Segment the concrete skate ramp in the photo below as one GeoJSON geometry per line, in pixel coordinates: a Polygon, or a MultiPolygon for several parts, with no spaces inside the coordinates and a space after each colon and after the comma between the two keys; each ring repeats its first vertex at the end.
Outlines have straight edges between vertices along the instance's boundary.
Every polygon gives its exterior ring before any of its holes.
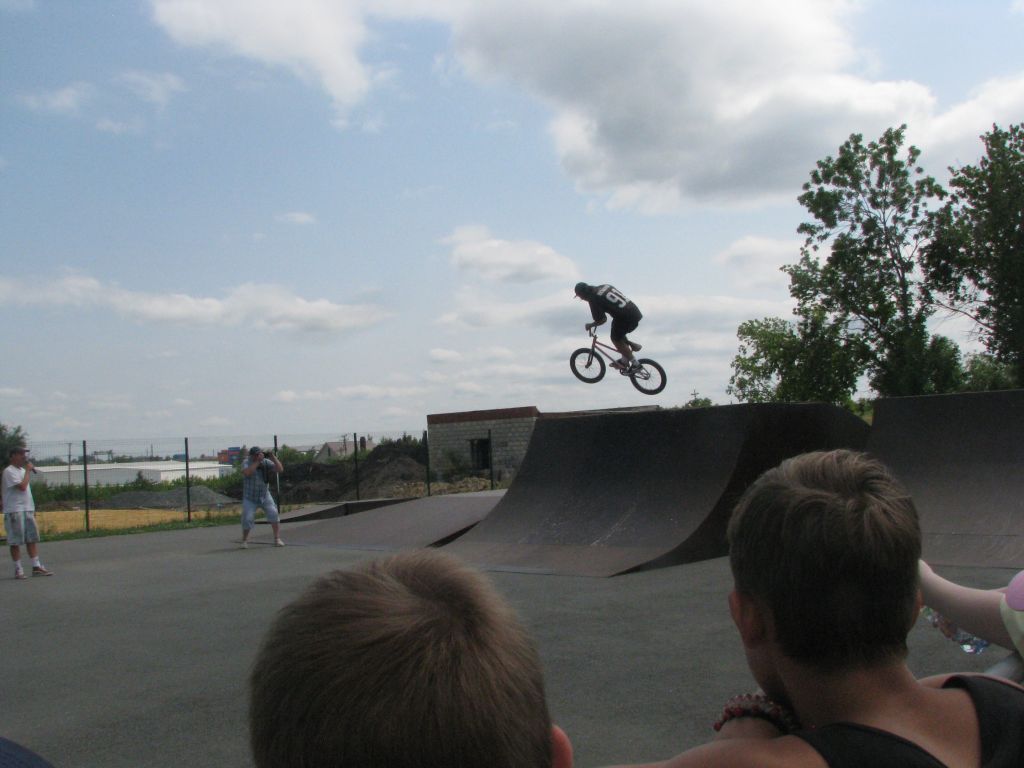
{"type": "Polygon", "coordinates": [[[482,492],[431,496],[373,509],[342,517],[305,524],[293,530],[289,528],[288,543],[330,546],[351,549],[384,550],[400,550],[441,545],[475,525],[491,511],[503,495],[505,491],[486,491],[482,492]]]}
{"type": "Polygon", "coordinates": [[[924,558],[935,564],[1016,568],[1024,568],[1024,389],[996,392],[883,399],[876,401],[868,450],[886,463],[909,490],[919,512],[923,534],[924,558]]]}
{"type": "MultiPolygon", "coordinates": [[[[280,515],[279,519],[282,524],[335,518],[385,506],[410,501],[410,498],[376,498],[378,499],[355,500],[332,502],[308,505],[302,507],[280,515]]],[[[266,524],[266,520],[260,520],[256,523],[266,524]]]]}
{"type": "Polygon", "coordinates": [[[848,412],[823,404],[746,404],[708,408],[578,415],[538,419],[522,466],[510,489],[488,517],[444,549],[488,569],[600,576],[696,561],[726,554],[725,529],[734,501],[761,472],[789,456],[815,449],[838,447],[864,448],[869,426],[848,412]]]}

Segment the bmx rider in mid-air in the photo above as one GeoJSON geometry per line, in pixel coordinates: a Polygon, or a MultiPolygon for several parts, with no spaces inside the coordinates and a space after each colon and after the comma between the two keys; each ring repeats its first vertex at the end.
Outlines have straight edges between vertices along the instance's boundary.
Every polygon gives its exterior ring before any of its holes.
{"type": "Polygon", "coordinates": [[[589,331],[606,322],[608,314],[612,317],[610,339],[622,357],[612,365],[627,374],[639,368],[639,363],[634,359],[633,351],[641,351],[642,345],[628,339],[627,334],[635,330],[642,318],[642,314],[637,306],[614,287],[607,284],[592,286],[582,281],[575,285],[575,295],[589,304],[593,320],[584,327],[589,331]]]}

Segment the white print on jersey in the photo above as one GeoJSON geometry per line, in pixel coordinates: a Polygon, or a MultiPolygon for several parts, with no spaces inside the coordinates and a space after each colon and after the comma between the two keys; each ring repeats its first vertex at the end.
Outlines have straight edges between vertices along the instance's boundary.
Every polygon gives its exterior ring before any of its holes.
{"type": "Polygon", "coordinates": [[[597,290],[597,294],[603,296],[610,301],[624,308],[628,305],[629,300],[620,294],[616,289],[609,285],[604,285],[597,290]]]}

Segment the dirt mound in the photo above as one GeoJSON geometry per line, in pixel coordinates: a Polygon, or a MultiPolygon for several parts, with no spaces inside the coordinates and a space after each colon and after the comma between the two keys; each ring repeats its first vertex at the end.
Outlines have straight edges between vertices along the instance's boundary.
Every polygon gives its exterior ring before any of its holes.
{"type": "MultiPolygon", "coordinates": [[[[281,478],[281,495],[285,503],[300,503],[349,500],[356,498],[356,469],[350,461],[325,464],[307,463],[286,466],[281,478]]],[[[358,492],[361,499],[405,495],[397,491],[403,486],[412,483],[425,481],[426,470],[424,466],[407,455],[371,455],[368,460],[358,465],[358,492]]]]}
{"type": "MultiPolygon", "coordinates": [[[[167,491],[130,491],[117,494],[102,502],[102,507],[114,509],[183,509],[187,506],[186,489],[182,487],[167,491]]],[[[240,503],[237,499],[217,493],[203,486],[194,486],[190,493],[192,507],[217,507],[240,503]]]]}

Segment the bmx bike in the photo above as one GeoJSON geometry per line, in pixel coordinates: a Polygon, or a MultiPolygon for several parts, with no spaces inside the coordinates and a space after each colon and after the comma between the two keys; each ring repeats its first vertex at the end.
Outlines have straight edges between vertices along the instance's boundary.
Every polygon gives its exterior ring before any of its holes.
{"type": "Polygon", "coordinates": [[[570,357],[570,366],[573,373],[581,381],[591,384],[599,382],[605,375],[609,364],[623,375],[628,377],[635,388],[643,394],[652,395],[660,393],[667,385],[667,377],[661,365],[649,358],[640,358],[636,360],[640,366],[630,371],[623,370],[616,364],[618,351],[612,346],[600,342],[595,331],[591,328],[588,332],[592,340],[591,346],[576,349],[570,357]]]}

